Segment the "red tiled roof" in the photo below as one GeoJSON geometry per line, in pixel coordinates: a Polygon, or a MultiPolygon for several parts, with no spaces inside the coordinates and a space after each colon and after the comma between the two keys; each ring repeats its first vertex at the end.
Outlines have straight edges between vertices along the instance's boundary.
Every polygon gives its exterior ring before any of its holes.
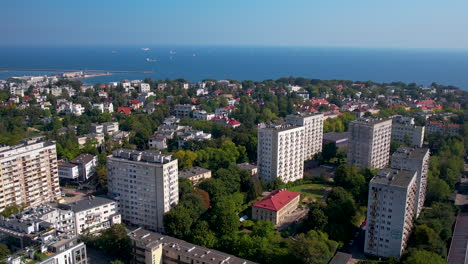
{"type": "Polygon", "coordinates": [[[131,99],[131,104],[136,104],[140,103],[139,100],[135,99],[133,99],[132,101],[131,99]]]}
{"type": "Polygon", "coordinates": [[[286,190],[275,190],[269,195],[263,199],[253,204],[252,206],[274,211],[278,211],[290,202],[295,198],[301,194],[299,193],[293,192],[286,190]]]}
{"type": "Polygon", "coordinates": [[[338,89],[343,89],[344,88],[343,85],[339,84],[341,85],[338,85],[334,86],[338,89]]]}
{"type": "Polygon", "coordinates": [[[120,113],[124,113],[126,115],[130,115],[131,113],[131,108],[129,107],[118,107],[117,112],[120,113]]]}
{"type": "Polygon", "coordinates": [[[32,99],[32,98],[28,96],[24,96],[23,99],[28,101],[32,99]]]}
{"type": "Polygon", "coordinates": [[[100,86],[99,84],[99,88],[103,89],[107,87],[106,86],[105,84],[101,84],[100,86]]]}
{"type": "Polygon", "coordinates": [[[223,92],[220,90],[215,90],[214,93],[219,95],[220,94],[223,92]]]}
{"type": "Polygon", "coordinates": [[[156,99],[155,102],[158,103],[163,103],[166,101],[163,99],[156,99]]]}
{"type": "Polygon", "coordinates": [[[448,124],[448,127],[454,127],[458,128],[461,126],[458,124],[448,124]]]}
{"type": "Polygon", "coordinates": [[[233,119],[231,119],[226,123],[229,125],[237,125],[242,124],[238,121],[233,119]]]}

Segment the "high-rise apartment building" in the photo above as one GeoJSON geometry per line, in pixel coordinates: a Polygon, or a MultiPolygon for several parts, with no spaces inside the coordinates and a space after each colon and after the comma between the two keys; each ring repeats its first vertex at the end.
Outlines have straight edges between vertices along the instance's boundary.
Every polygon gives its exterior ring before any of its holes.
{"type": "Polygon", "coordinates": [[[349,127],[350,137],[348,145],[348,163],[363,168],[383,168],[388,165],[389,159],[391,138],[392,120],[381,120],[375,119],[364,118],[351,122],[349,127]]]}
{"type": "Polygon", "coordinates": [[[0,147],[0,165],[1,169],[0,176],[0,211],[6,207],[13,204],[24,205],[27,207],[36,206],[42,203],[58,200],[61,196],[57,164],[56,146],[54,142],[41,141],[38,138],[25,140],[21,145],[0,147]]]}
{"type": "Polygon", "coordinates": [[[313,158],[315,154],[322,152],[323,128],[324,116],[322,113],[316,114],[307,114],[299,113],[301,114],[289,115],[286,118],[286,122],[292,125],[300,126],[304,126],[304,141],[305,145],[304,152],[304,160],[308,160],[313,158]]]}
{"type": "Polygon", "coordinates": [[[380,170],[374,178],[370,181],[369,188],[367,219],[367,225],[364,250],[366,254],[382,257],[395,257],[400,258],[405,248],[412,229],[415,212],[415,204],[417,188],[417,172],[415,171],[386,168],[380,170]]]}
{"type": "Polygon", "coordinates": [[[264,181],[272,181],[278,178],[285,183],[303,178],[304,158],[304,151],[305,147],[304,140],[304,127],[300,126],[282,125],[272,125],[262,125],[258,130],[258,144],[257,153],[258,157],[257,161],[259,178],[264,181]]]}
{"type": "Polygon", "coordinates": [[[177,205],[179,197],[178,190],[178,164],[177,160],[168,155],[161,154],[153,151],[138,151],[132,150],[120,149],[113,151],[112,156],[107,156],[108,180],[108,184],[109,194],[114,196],[118,202],[121,215],[123,220],[131,224],[143,227],[152,230],[161,232],[164,230],[163,221],[164,214],[177,205]]]}
{"type": "Polygon", "coordinates": [[[415,171],[417,172],[417,184],[416,211],[416,217],[418,217],[423,207],[426,195],[427,181],[427,177],[429,166],[429,162],[430,154],[428,148],[422,148],[400,147],[392,156],[391,163],[391,167],[397,169],[403,169],[415,171]]]}

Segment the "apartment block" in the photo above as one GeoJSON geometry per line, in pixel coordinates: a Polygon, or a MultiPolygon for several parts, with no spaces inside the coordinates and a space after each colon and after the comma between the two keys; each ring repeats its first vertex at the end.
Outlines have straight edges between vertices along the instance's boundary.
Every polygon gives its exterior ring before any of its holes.
{"type": "Polygon", "coordinates": [[[348,163],[363,168],[383,168],[387,166],[389,162],[390,148],[392,128],[392,120],[388,119],[384,120],[364,118],[351,122],[349,127],[350,137],[348,145],[348,163]]]}
{"type": "Polygon", "coordinates": [[[406,246],[412,229],[415,212],[415,203],[417,196],[417,171],[401,170],[389,168],[385,168],[380,170],[374,178],[370,181],[369,188],[368,206],[367,215],[367,226],[365,240],[364,252],[367,254],[380,257],[393,257],[400,258],[406,246]]]}
{"type": "Polygon", "coordinates": [[[184,264],[196,263],[201,264],[255,264],[253,262],[222,252],[206,248],[175,238],[146,230],[141,228],[138,228],[128,234],[131,240],[132,255],[133,257],[131,263],[136,264],[173,264],[177,263],[184,264]]]}
{"type": "Polygon", "coordinates": [[[400,147],[392,156],[391,163],[391,167],[397,169],[403,169],[415,171],[417,172],[417,194],[415,204],[416,217],[418,217],[423,207],[426,195],[427,183],[427,178],[429,167],[430,152],[428,148],[422,148],[400,147]]]}
{"type": "Polygon", "coordinates": [[[13,204],[22,204],[27,207],[36,206],[45,202],[55,201],[61,198],[61,194],[59,184],[59,180],[57,164],[56,147],[55,142],[41,141],[39,138],[25,140],[21,145],[0,147],[0,164],[1,168],[0,179],[0,211],[6,207],[13,204]]]}
{"type": "Polygon", "coordinates": [[[397,116],[392,118],[392,132],[391,136],[392,140],[401,141],[399,142],[404,142],[412,146],[418,147],[422,147],[424,140],[425,126],[416,126],[414,120],[415,119],[411,117],[397,116]]]}
{"type": "Polygon", "coordinates": [[[313,158],[315,154],[322,152],[323,128],[324,116],[322,113],[318,114],[308,114],[300,113],[295,115],[288,115],[286,118],[286,122],[292,125],[300,126],[304,126],[304,141],[305,145],[304,152],[304,160],[308,160],[313,158]]]}
{"type": "Polygon", "coordinates": [[[61,204],[58,206],[62,209],[71,211],[73,214],[76,234],[79,235],[87,233],[94,233],[110,227],[114,224],[121,224],[121,217],[118,211],[118,207],[116,201],[105,197],[98,197],[90,196],[86,199],[68,204],[61,204]]]}
{"type": "Polygon", "coordinates": [[[195,110],[195,106],[187,104],[178,104],[174,106],[174,115],[179,118],[188,117],[189,117],[193,110],[195,110]]]}
{"type": "Polygon", "coordinates": [[[305,128],[302,126],[262,124],[258,130],[258,148],[257,152],[258,157],[257,161],[259,178],[264,181],[273,181],[277,178],[286,183],[303,178],[304,160],[304,151],[305,147],[304,140],[304,134],[305,128]]]}
{"type": "Polygon", "coordinates": [[[163,232],[164,228],[163,223],[163,218],[164,214],[177,205],[179,199],[178,186],[178,161],[170,155],[165,155],[158,152],[150,151],[139,151],[123,149],[113,151],[111,156],[107,156],[108,182],[109,194],[115,197],[119,205],[119,210],[122,216],[122,220],[128,223],[156,231],[163,232]]]}
{"type": "Polygon", "coordinates": [[[204,180],[211,178],[212,174],[211,170],[199,167],[193,167],[180,171],[179,172],[179,178],[184,178],[189,179],[192,184],[195,185],[203,181],[204,180]]]}

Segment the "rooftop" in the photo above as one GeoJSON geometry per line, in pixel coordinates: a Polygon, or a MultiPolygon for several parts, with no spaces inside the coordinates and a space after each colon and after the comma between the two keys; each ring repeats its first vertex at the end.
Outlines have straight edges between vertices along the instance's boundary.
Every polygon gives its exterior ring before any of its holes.
{"type": "Polygon", "coordinates": [[[288,191],[289,190],[276,190],[272,192],[267,196],[261,200],[257,202],[256,202],[251,206],[256,207],[263,208],[269,210],[278,211],[286,205],[292,200],[298,196],[300,195],[300,193],[288,191]]]}
{"type": "Polygon", "coordinates": [[[384,119],[366,118],[362,118],[351,122],[351,124],[353,124],[368,125],[370,126],[379,124],[387,122],[390,122],[391,124],[391,119],[384,119]]]}
{"type": "Polygon", "coordinates": [[[389,168],[385,168],[378,171],[377,175],[372,178],[371,183],[378,184],[388,185],[391,186],[407,188],[410,183],[415,176],[416,176],[416,172],[414,171],[408,170],[404,170],[389,168]]]}
{"type": "Polygon", "coordinates": [[[117,149],[112,152],[112,157],[115,158],[129,160],[129,161],[144,162],[160,164],[164,164],[172,161],[175,160],[171,155],[161,154],[160,152],[152,151],[141,151],[126,149],[117,149]]]}
{"type": "Polygon", "coordinates": [[[392,158],[396,158],[415,159],[422,159],[426,156],[430,149],[426,148],[416,148],[401,146],[403,147],[400,147],[393,153],[392,158]]]}
{"type": "Polygon", "coordinates": [[[88,163],[92,161],[96,156],[89,154],[82,154],[80,155],[71,161],[71,163],[88,163]]]}
{"type": "Polygon", "coordinates": [[[204,168],[198,167],[191,167],[193,168],[184,169],[186,170],[179,171],[179,177],[184,178],[189,178],[193,176],[198,175],[209,172],[212,172],[209,170],[204,168]]]}
{"type": "Polygon", "coordinates": [[[249,261],[218,251],[202,247],[168,236],[167,236],[140,228],[139,228],[129,233],[129,237],[133,240],[143,243],[148,248],[152,248],[157,247],[162,244],[165,250],[174,251],[177,255],[185,256],[196,261],[200,261],[200,263],[213,264],[253,264],[254,262],[249,261]]]}
{"type": "Polygon", "coordinates": [[[257,169],[257,166],[249,163],[240,163],[242,164],[237,164],[238,167],[243,170],[247,170],[249,171],[255,169],[257,169]]]}
{"type": "Polygon", "coordinates": [[[350,138],[350,132],[329,132],[323,134],[323,140],[333,141],[334,142],[342,140],[345,140],[350,138]]]}
{"type": "Polygon", "coordinates": [[[62,208],[73,211],[75,213],[88,210],[97,207],[107,204],[115,202],[115,201],[109,198],[105,197],[101,197],[97,196],[97,197],[93,196],[89,196],[88,199],[81,200],[68,204],[60,204],[59,206],[62,208]]]}

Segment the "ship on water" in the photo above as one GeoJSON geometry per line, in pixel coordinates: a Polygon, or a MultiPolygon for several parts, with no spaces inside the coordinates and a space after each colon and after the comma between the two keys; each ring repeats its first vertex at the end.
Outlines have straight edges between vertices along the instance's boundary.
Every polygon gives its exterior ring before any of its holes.
{"type": "Polygon", "coordinates": [[[149,51],[151,49],[149,48],[142,48],[143,51],[149,51]]]}
{"type": "Polygon", "coordinates": [[[146,58],[146,61],[149,62],[156,62],[156,59],[146,58]]]}

